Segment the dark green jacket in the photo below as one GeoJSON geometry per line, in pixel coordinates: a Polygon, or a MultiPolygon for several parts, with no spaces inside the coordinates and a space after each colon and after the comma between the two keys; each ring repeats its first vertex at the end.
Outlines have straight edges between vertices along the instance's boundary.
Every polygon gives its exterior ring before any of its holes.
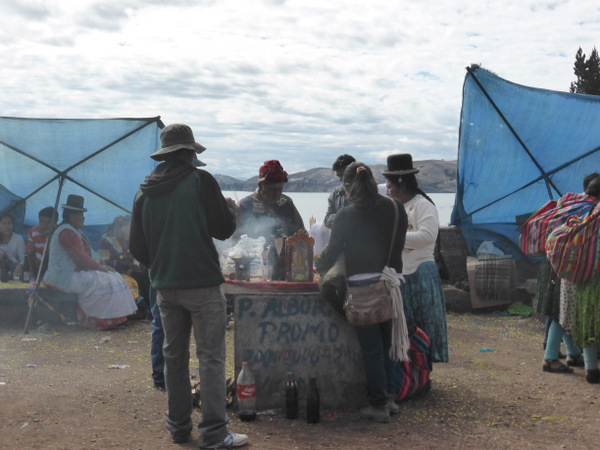
{"type": "Polygon", "coordinates": [[[223,240],[229,238],[235,230],[236,221],[234,208],[230,207],[223,196],[217,182],[209,173],[177,160],[167,160],[158,166],[145,180],[135,197],[132,214],[130,238],[130,251],[135,258],[149,268],[152,286],[158,289],[185,289],[215,286],[224,282],[217,253],[212,238],[223,240]]]}

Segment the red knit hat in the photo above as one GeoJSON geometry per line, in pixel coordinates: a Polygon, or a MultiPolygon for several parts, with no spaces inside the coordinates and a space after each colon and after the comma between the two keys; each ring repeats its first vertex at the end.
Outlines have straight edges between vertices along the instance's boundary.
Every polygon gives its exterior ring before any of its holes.
{"type": "Polygon", "coordinates": [[[267,183],[265,184],[273,183],[288,182],[287,174],[281,165],[278,160],[270,160],[264,162],[264,164],[260,167],[259,172],[258,183],[267,183]]]}

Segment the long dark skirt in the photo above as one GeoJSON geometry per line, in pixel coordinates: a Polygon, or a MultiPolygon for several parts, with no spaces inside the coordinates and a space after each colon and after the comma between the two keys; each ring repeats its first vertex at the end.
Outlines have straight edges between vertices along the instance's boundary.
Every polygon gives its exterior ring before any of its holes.
{"type": "Polygon", "coordinates": [[[446,319],[445,300],[443,288],[436,263],[432,261],[420,265],[415,273],[405,276],[406,283],[403,287],[403,300],[405,313],[408,325],[415,325],[422,329],[429,338],[431,355],[433,362],[448,362],[449,358],[448,351],[446,319]]]}
{"type": "Polygon", "coordinates": [[[544,258],[540,265],[538,273],[537,289],[534,303],[534,307],[537,313],[545,316],[549,316],[552,320],[559,320],[560,306],[560,279],[555,272],[547,258],[544,258]]]}

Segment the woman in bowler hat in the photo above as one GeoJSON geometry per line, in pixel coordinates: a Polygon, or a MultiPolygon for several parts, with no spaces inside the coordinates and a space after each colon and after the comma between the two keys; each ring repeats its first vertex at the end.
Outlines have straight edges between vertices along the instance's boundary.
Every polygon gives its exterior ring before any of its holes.
{"type": "Polygon", "coordinates": [[[448,362],[448,354],[445,303],[443,288],[434,257],[434,248],[439,228],[438,213],[433,201],[420,189],[415,175],[420,170],[413,167],[412,155],[408,154],[394,154],[387,157],[387,170],[382,172],[386,179],[387,192],[390,197],[398,199],[403,203],[408,217],[408,229],[402,257],[403,263],[403,272],[406,282],[404,286],[404,305],[407,323],[413,323],[422,329],[429,337],[433,362],[448,362]]]}
{"type": "Polygon", "coordinates": [[[137,310],[136,304],[126,281],[113,269],[94,259],[90,243],[81,230],[85,222],[84,214],[87,210],[84,206],[84,197],[71,194],[63,206],[63,220],[50,239],[48,268],[43,279],[46,284],[66,292],[77,294],[79,307],[77,313],[79,324],[95,329],[106,329],[127,321],[126,317],[137,310]]]}

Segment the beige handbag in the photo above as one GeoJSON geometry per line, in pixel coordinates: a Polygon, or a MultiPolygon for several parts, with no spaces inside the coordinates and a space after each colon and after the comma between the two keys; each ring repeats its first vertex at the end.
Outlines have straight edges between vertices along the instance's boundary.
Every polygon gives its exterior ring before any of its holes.
{"type": "Polygon", "coordinates": [[[365,326],[380,323],[394,318],[390,295],[385,281],[380,280],[375,283],[363,286],[349,286],[344,307],[347,319],[352,325],[359,326],[365,326]]]}

